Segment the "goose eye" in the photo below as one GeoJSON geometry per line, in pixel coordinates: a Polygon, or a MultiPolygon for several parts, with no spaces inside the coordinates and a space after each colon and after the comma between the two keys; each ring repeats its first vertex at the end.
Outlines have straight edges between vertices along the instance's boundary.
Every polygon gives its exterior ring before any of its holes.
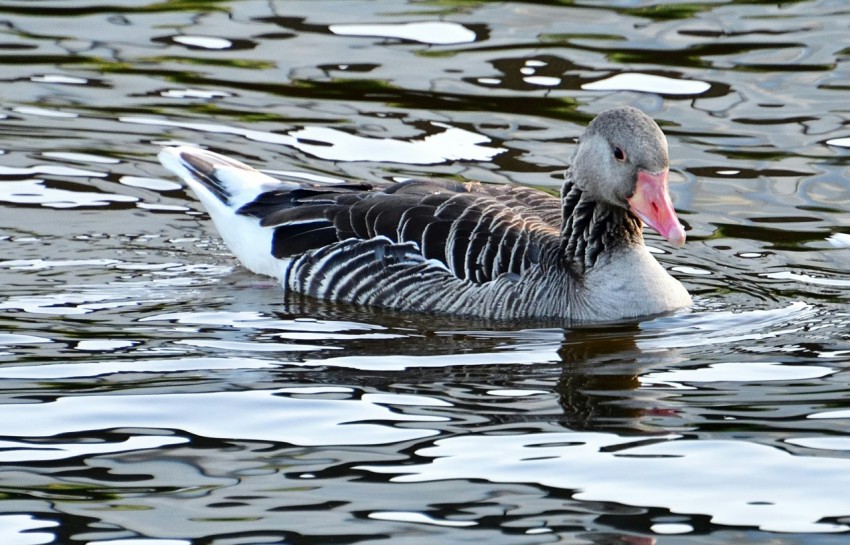
{"type": "Polygon", "coordinates": [[[614,157],[619,161],[625,161],[626,157],[624,152],[621,147],[618,146],[614,148],[614,157]]]}

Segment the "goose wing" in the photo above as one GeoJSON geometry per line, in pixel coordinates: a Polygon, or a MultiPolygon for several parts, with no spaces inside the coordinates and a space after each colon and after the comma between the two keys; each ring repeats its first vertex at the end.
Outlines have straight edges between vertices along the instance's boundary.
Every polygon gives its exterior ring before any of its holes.
{"type": "Polygon", "coordinates": [[[274,229],[271,253],[278,258],[290,258],[347,239],[369,240],[382,236],[396,243],[411,243],[425,259],[439,261],[459,279],[483,284],[505,273],[518,274],[539,260],[545,248],[557,243],[559,232],[553,218],[556,209],[560,212],[558,199],[535,189],[416,179],[382,187],[359,184],[304,186],[294,190],[287,188],[263,193],[253,201],[241,207],[238,213],[259,218],[261,226],[274,229]]]}
{"type": "Polygon", "coordinates": [[[541,190],[524,186],[493,185],[481,187],[508,208],[527,219],[561,232],[563,210],[563,205],[560,198],[541,190]]]}

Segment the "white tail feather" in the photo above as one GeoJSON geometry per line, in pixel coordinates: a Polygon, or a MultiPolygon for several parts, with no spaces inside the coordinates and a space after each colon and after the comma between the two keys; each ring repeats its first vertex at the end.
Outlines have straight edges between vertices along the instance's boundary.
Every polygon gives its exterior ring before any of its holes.
{"type": "Polygon", "coordinates": [[[273,228],[260,227],[258,218],[236,214],[242,206],[254,200],[261,194],[272,189],[290,184],[275,179],[241,163],[212,152],[192,147],[171,147],[162,149],[158,157],[163,165],[182,179],[197,197],[209,214],[225,243],[245,267],[253,272],[281,279],[288,263],[289,259],[278,259],[271,255],[273,228]],[[194,170],[185,160],[188,155],[213,166],[207,174],[214,179],[225,194],[226,202],[202,180],[194,174],[194,170]]]}

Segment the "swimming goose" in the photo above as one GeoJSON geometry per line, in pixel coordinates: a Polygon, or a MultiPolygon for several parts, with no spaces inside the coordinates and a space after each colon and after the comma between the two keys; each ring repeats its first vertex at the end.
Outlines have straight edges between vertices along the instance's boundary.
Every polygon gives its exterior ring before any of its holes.
{"type": "Polygon", "coordinates": [[[503,320],[554,319],[568,323],[614,321],[672,311],[690,305],[691,299],[682,284],[668,274],[645,247],[642,234],[643,222],[657,231],[674,246],[683,246],[686,234],[675,213],[667,190],[668,158],[666,138],[653,119],[631,107],[619,107],[600,113],[589,125],[576,146],[559,198],[529,187],[416,179],[379,185],[359,182],[332,184],[304,184],[277,180],[228,157],[193,147],[165,147],[159,155],[162,164],[182,178],[205,206],[226,244],[248,270],[278,278],[285,289],[323,299],[404,310],[503,320]]]}

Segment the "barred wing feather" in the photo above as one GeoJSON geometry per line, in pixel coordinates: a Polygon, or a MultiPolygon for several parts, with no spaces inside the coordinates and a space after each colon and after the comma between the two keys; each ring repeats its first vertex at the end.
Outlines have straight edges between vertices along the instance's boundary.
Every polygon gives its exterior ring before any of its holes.
{"type": "MultiPolygon", "coordinates": [[[[242,207],[237,213],[258,217],[262,226],[274,229],[271,253],[278,258],[292,257],[340,241],[351,239],[367,240],[381,236],[392,242],[413,243],[422,258],[439,262],[458,279],[484,284],[505,273],[518,274],[538,261],[544,247],[557,247],[558,232],[556,227],[533,215],[525,216],[510,206],[513,189],[484,188],[479,184],[463,184],[415,180],[382,187],[354,184],[302,188],[292,191],[277,191],[261,195],[253,202],[242,207]]],[[[544,193],[528,190],[523,197],[537,193],[557,206],[559,200],[544,193]]],[[[322,266],[339,266],[339,258],[322,266]]]]}

